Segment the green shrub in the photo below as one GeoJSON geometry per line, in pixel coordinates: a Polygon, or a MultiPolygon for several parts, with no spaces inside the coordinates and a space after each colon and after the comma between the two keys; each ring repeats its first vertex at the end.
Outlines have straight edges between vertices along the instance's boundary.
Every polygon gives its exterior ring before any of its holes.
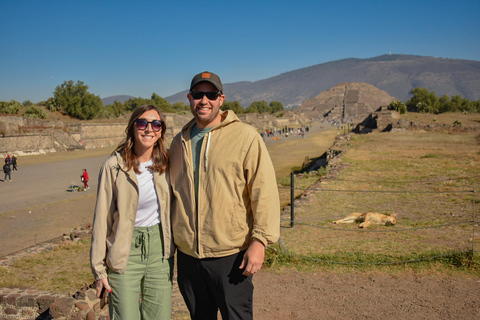
{"type": "Polygon", "coordinates": [[[60,106],[57,105],[55,99],[53,97],[49,97],[47,101],[45,102],[45,106],[47,109],[48,110],[53,112],[58,111],[60,111],[60,106]]]}
{"type": "Polygon", "coordinates": [[[398,112],[401,114],[406,114],[407,112],[407,106],[403,103],[401,101],[395,100],[396,101],[392,101],[388,107],[389,110],[393,110],[398,112]]]}
{"type": "Polygon", "coordinates": [[[12,114],[13,115],[18,114],[18,113],[22,107],[20,103],[18,101],[12,100],[10,102],[2,101],[0,103],[0,113],[8,114],[12,114]]]}
{"type": "Polygon", "coordinates": [[[24,114],[24,117],[26,117],[38,119],[43,119],[47,118],[47,112],[43,109],[40,108],[36,106],[29,106],[26,110],[24,114]]]}

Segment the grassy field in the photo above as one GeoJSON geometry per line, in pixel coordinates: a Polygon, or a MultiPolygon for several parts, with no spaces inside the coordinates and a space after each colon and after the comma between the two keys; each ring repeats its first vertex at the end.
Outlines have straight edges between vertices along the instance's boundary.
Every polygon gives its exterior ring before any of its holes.
{"type": "MultiPolygon", "coordinates": [[[[470,273],[478,272],[479,228],[475,231],[472,221],[479,200],[472,191],[480,182],[479,133],[460,134],[409,132],[405,133],[374,133],[366,135],[353,135],[348,144],[348,151],[341,161],[344,167],[335,179],[324,181],[309,197],[302,197],[296,209],[295,227],[291,229],[289,221],[282,221],[281,237],[288,254],[283,253],[280,246],[272,247],[277,250],[268,250],[266,267],[280,271],[285,268],[296,268],[314,272],[318,270],[343,270],[344,262],[347,267],[392,270],[409,270],[435,273],[440,272],[470,273]],[[364,212],[369,211],[397,215],[397,225],[392,227],[376,226],[361,231],[356,225],[333,225],[333,221],[354,212],[364,212]],[[382,263],[419,259],[452,252],[462,252],[455,255],[426,261],[382,267],[382,263]],[[472,259],[471,254],[472,247],[476,253],[472,259]]],[[[0,267],[0,287],[14,286],[18,287],[27,286],[53,291],[63,292],[77,289],[92,281],[88,261],[89,241],[64,246],[17,261],[10,268],[0,267]]],[[[291,170],[300,168],[306,156],[310,158],[318,157],[325,152],[324,147],[332,144],[337,131],[329,131],[304,139],[292,140],[287,143],[272,145],[269,149],[276,168],[277,178],[285,180],[291,170]]],[[[303,182],[302,188],[315,182],[317,177],[296,182],[296,186],[303,182]]],[[[106,152],[98,149],[90,152],[106,152]]],[[[286,194],[282,201],[288,201],[286,194]]]]}
{"type": "MultiPolygon", "coordinates": [[[[289,253],[318,261],[331,261],[323,265],[348,264],[387,265],[392,262],[416,260],[459,251],[454,257],[447,257],[434,260],[444,266],[459,265],[467,272],[478,270],[478,259],[471,261],[471,252],[461,253],[473,249],[478,253],[480,249],[480,230],[472,224],[479,201],[474,192],[480,181],[480,168],[479,134],[410,133],[376,133],[365,135],[354,135],[348,145],[349,150],[342,160],[344,168],[336,178],[325,183],[295,209],[295,228],[290,228],[290,221],[283,221],[282,240],[289,253]],[[373,226],[366,230],[359,229],[355,224],[336,225],[332,222],[355,212],[377,212],[389,215],[397,214],[397,226],[373,226]]],[[[303,259],[295,259],[296,264],[303,259]]]]}

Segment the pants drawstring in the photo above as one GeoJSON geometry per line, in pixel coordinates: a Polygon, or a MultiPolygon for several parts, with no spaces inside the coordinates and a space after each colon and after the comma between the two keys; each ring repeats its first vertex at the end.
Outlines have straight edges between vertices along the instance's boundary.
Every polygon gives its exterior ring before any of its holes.
{"type": "Polygon", "coordinates": [[[148,258],[149,252],[149,246],[150,234],[147,232],[141,232],[141,234],[137,235],[135,239],[135,245],[138,249],[139,246],[141,246],[141,261],[143,261],[148,258]]]}

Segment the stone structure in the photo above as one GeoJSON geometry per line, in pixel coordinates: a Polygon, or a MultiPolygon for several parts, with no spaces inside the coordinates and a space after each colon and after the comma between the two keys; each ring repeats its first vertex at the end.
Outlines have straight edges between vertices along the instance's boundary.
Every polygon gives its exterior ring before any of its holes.
{"type": "Polygon", "coordinates": [[[238,116],[241,121],[249,124],[261,131],[276,128],[293,127],[305,125],[311,123],[312,119],[301,113],[296,113],[292,111],[286,111],[282,112],[282,116],[280,116],[269,114],[239,114],[238,116]]]}
{"type": "Polygon", "coordinates": [[[386,92],[366,83],[354,82],[342,83],[328,90],[321,93],[314,98],[309,99],[304,102],[297,112],[301,112],[310,117],[325,117],[329,122],[348,123],[358,123],[364,120],[370,114],[382,106],[387,106],[395,99],[386,93],[386,92]]]}
{"type": "Polygon", "coordinates": [[[415,130],[449,132],[465,132],[480,131],[480,125],[453,125],[437,123],[423,123],[402,119],[399,113],[393,110],[390,110],[386,107],[382,107],[371,114],[354,128],[353,132],[362,134],[374,131],[377,132],[394,132],[415,130]]]}
{"type": "MultiPolygon", "coordinates": [[[[13,154],[21,156],[26,155],[69,150],[111,147],[118,145],[125,136],[125,130],[127,123],[126,119],[117,123],[107,123],[85,122],[70,124],[65,124],[59,121],[51,121],[12,116],[1,116],[0,121],[0,155],[13,154]]],[[[312,122],[304,114],[297,114],[291,111],[285,111],[281,116],[266,114],[239,114],[241,120],[261,130],[291,126],[303,125],[312,122]]],[[[171,140],[192,117],[189,113],[182,115],[165,113],[164,117],[167,125],[166,140],[168,145],[171,140]]]]}

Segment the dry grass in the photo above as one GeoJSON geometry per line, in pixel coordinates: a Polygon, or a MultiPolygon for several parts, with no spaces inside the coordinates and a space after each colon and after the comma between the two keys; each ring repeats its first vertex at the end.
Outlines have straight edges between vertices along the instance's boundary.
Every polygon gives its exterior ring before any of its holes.
{"type": "MultiPolygon", "coordinates": [[[[296,209],[296,226],[291,229],[286,221],[282,230],[282,238],[288,250],[303,256],[329,255],[341,260],[377,262],[400,261],[454,251],[462,251],[473,247],[473,227],[472,223],[474,212],[473,189],[480,181],[480,156],[477,137],[478,133],[453,135],[444,133],[375,133],[367,135],[354,136],[349,146],[349,150],[342,160],[345,167],[336,179],[322,184],[322,188],[296,209]],[[353,212],[378,212],[386,214],[397,214],[397,225],[393,227],[378,226],[370,227],[369,231],[361,230],[355,225],[333,225],[333,221],[346,216],[353,212]],[[453,225],[439,227],[446,224],[453,225]]],[[[480,248],[477,242],[476,251],[480,248]]]]}
{"type": "MultiPolygon", "coordinates": [[[[290,173],[302,169],[302,165],[306,158],[311,159],[318,158],[330,148],[334,141],[338,131],[335,128],[320,132],[312,132],[308,134],[306,139],[282,139],[280,143],[273,144],[268,146],[269,153],[272,159],[275,169],[276,176],[278,181],[282,181],[281,185],[290,184],[290,173]]],[[[279,190],[281,205],[284,206],[290,203],[290,189],[281,187],[279,190]]],[[[300,189],[306,188],[318,180],[318,177],[311,176],[296,182],[296,186],[300,189]]],[[[303,190],[295,190],[295,196],[299,196],[303,190]]]]}
{"type": "Polygon", "coordinates": [[[47,251],[25,257],[14,262],[12,266],[8,267],[0,267],[0,287],[11,287],[28,288],[32,287],[38,290],[44,290],[52,292],[65,293],[82,288],[85,284],[94,282],[90,269],[89,258],[90,239],[75,243],[71,243],[60,246],[51,251],[47,251]]]}
{"type": "Polygon", "coordinates": [[[464,125],[480,125],[480,114],[478,113],[467,114],[459,113],[452,113],[454,112],[440,114],[438,115],[422,113],[417,113],[409,112],[401,117],[405,119],[412,121],[424,123],[428,124],[439,123],[444,124],[453,125],[455,121],[460,121],[464,125]]]}
{"type": "Polygon", "coordinates": [[[269,145],[268,149],[274,165],[277,178],[287,176],[293,171],[301,169],[302,164],[307,156],[311,159],[319,157],[330,148],[334,141],[338,131],[333,129],[320,132],[313,132],[307,135],[307,139],[293,139],[283,138],[280,143],[269,145]]]}

